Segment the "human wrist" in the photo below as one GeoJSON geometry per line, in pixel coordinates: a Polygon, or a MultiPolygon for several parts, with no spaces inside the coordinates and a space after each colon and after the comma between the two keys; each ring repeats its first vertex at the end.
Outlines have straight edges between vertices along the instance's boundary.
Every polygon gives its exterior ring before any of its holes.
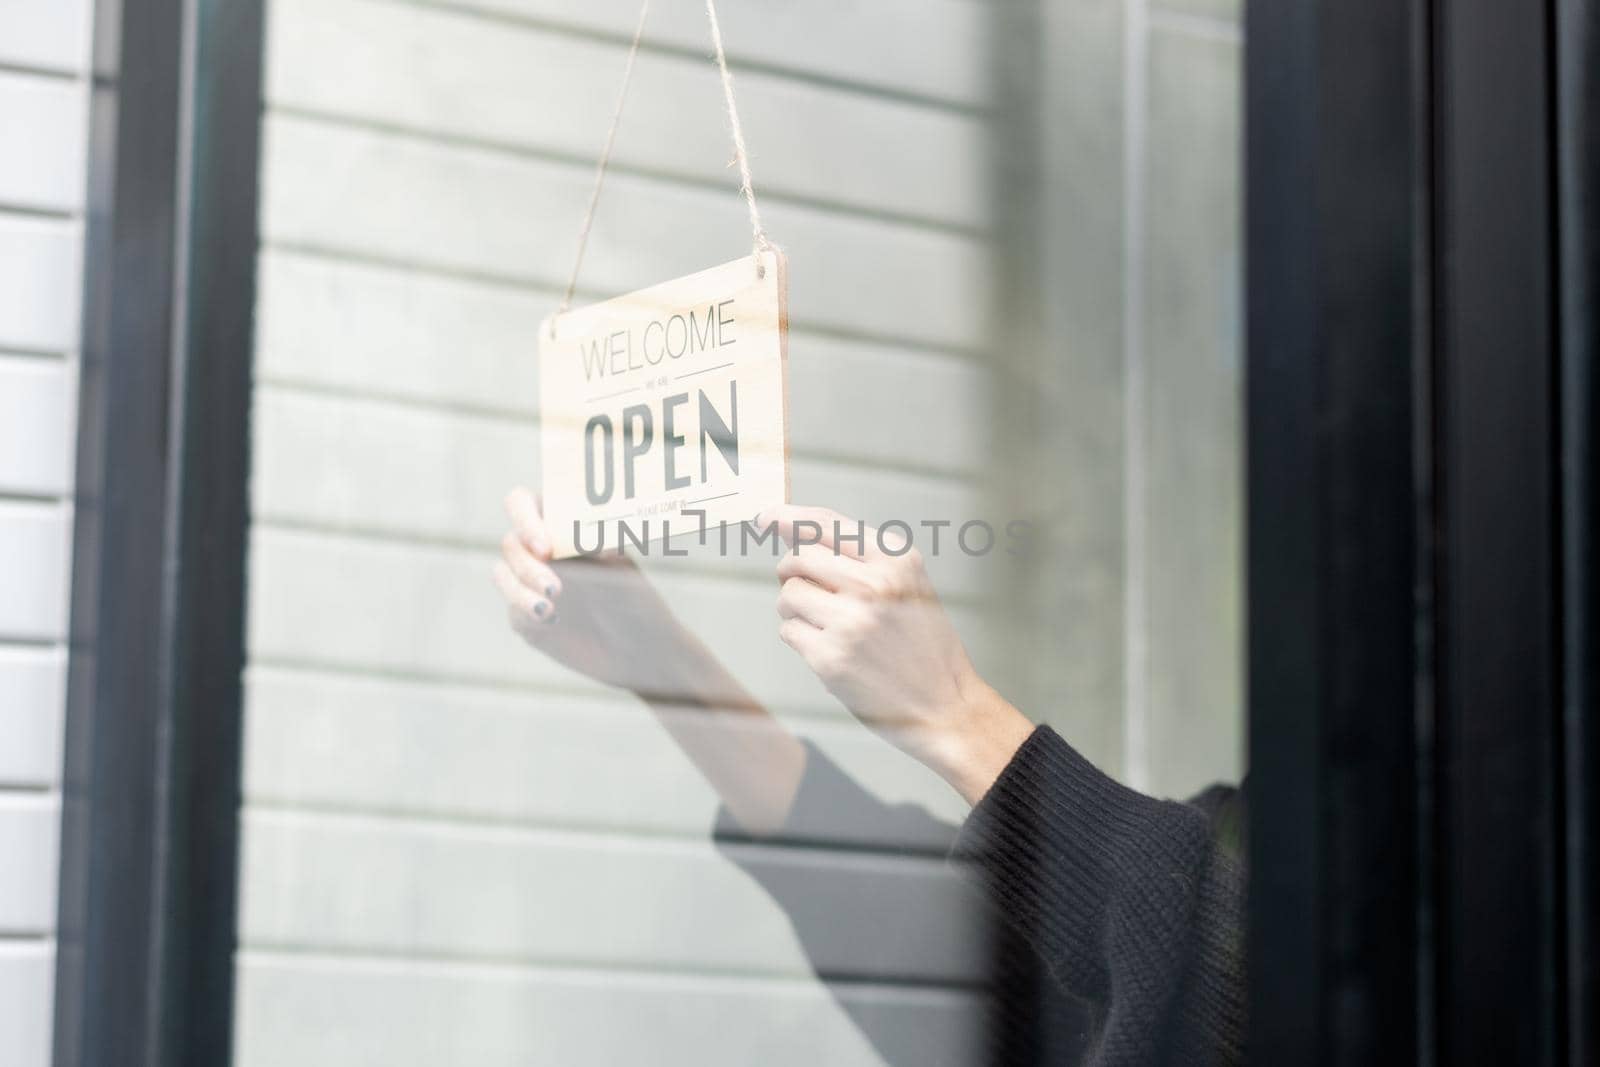
{"type": "Polygon", "coordinates": [[[1019,749],[1035,729],[1036,725],[979,678],[962,686],[958,706],[943,717],[943,724],[925,746],[924,761],[975,807],[1012,760],[1019,749]]]}

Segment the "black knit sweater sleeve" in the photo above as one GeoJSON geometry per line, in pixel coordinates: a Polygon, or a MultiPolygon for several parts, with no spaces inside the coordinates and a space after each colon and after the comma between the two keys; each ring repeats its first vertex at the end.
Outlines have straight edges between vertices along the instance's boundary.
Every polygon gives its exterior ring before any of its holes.
{"type": "Polygon", "coordinates": [[[1049,727],[1038,727],[967,819],[954,850],[978,875],[1008,924],[1035,949],[1055,979],[1070,993],[1097,1006],[1087,1062],[1103,1067],[1163,1064],[1241,1064],[1246,1027],[1243,936],[1244,874],[1237,859],[1219,842],[1213,821],[1197,805],[1157,800],[1123,787],[1096,769],[1049,727]]]}

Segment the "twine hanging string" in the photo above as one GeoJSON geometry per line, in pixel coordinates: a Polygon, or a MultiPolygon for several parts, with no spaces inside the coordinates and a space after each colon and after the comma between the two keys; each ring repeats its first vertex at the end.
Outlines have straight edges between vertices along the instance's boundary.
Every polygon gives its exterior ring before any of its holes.
{"type": "Polygon", "coordinates": [[[563,315],[570,309],[586,247],[626,100],[627,94],[648,14],[650,0],[642,0],[632,40],[626,59],[623,77],[606,138],[599,160],[591,194],[578,236],[576,253],[569,280],[557,317],[563,315]]]}
{"type": "MultiPolygon", "coordinates": [[[[723,40],[714,0],[706,0],[706,8],[732,136],[735,158],[741,180],[740,191],[746,202],[752,229],[758,277],[764,277],[765,267],[759,257],[760,253],[775,248],[762,224],[754,190],[747,149],[736,105],[732,77],[728,67],[723,40]]],[[[570,308],[619,126],[648,13],[650,0],[643,0],[625,63],[622,81],[601,155],[587,208],[579,230],[576,253],[568,284],[556,318],[566,313],[570,308]]],[[[555,323],[554,317],[550,323],[553,332],[555,323]]]]}
{"type": "Polygon", "coordinates": [[[735,154],[735,161],[740,171],[741,183],[740,190],[747,204],[753,235],[758,277],[764,276],[764,267],[759,258],[761,252],[770,250],[773,246],[763,227],[754,191],[747,150],[736,104],[732,78],[728,66],[721,31],[714,0],[705,0],[716,60],[718,64],[735,154]]]}

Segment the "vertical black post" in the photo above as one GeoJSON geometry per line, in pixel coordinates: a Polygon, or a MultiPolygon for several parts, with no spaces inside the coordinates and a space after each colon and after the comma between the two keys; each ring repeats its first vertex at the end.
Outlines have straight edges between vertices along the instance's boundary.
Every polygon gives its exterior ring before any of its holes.
{"type": "Polygon", "coordinates": [[[1594,469],[1595,237],[1597,48],[1590,0],[1263,3],[1251,4],[1249,23],[1249,353],[1252,813],[1252,1029],[1257,1062],[1590,1063],[1594,1058],[1594,469]]]}
{"type": "Polygon", "coordinates": [[[255,265],[262,28],[262,0],[102,0],[98,6],[86,302],[61,892],[61,947],[57,986],[56,1063],[76,1067],[224,1064],[229,1060],[231,1025],[251,347],[255,265]]]}
{"type": "Polygon", "coordinates": [[[64,780],[59,964],[56,1003],[56,1063],[68,1066],[110,1064],[118,1048],[131,1064],[154,1064],[155,971],[159,966],[163,788],[159,780],[165,722],[168,594],[169,384],[175,347],[180,235],[179,200],[184,23],[183,0],[101,0],[96,6],[95,76],[92,109],[91,199],[86,235],[84,348],[81,384],[69,687],[64,780]]]}
{"type": "Polygon", "coordinates": [[[1417,10],[1396,0],[1278,0],[1250,4],[1247,20],[1247,376],[1251,881],[1250,892],[1251,1063],[1356,1064],[1413,1062],[1419,1050],[1417,760],[1415,720],[1417,558],[1413,448],[1422,411],[1414,394],[1421,286],[1412,253],[1421,227],[1415,194],[1423,164],[1413,110],[1419,65],[1417,10]]]}
{"type": "Polygon", "coordinates": [[[1600,14],[1593,0],[1562,0],[1558,5],[1558,135],[1561,341],[1561,476],[1563,539],[1564,708],[1567,905],[1569,1063],[1575,1066],[1600,1062],[1600,838],[1600,706],[1600,631],[1596,631],[1600,596],[1600,566],[1596,566],[1597,458],[1594,421],[1600,384],[1593,362],[1600,357],[1600,14]]]}
{"type": "Polygon", "coordinates": [[[169,766],[171,858],[166,912],[170,919],[162,1064],[171,1067],[212,1067],[231,1059],[241,758],[251,395],[256,285],[260,131],[265,0],[192,0],[195,13],[188,250],[181,391],[182,433],[177,519],[179,530],[173,646],[175,682],[170,695],[174,750],[169,766]]]}
{"type": "Polygon", "coordinates": [[[1436,8],[1433,127],[1437,169],[1433,191],[1434,361],[1437,580],[1438,1028],[1441,1063],[1565,1064],[1561,742],[1560,737],[1560,609],[1556,284],[1551,8],[1547,4],[1464,0],[1436,8]]]}

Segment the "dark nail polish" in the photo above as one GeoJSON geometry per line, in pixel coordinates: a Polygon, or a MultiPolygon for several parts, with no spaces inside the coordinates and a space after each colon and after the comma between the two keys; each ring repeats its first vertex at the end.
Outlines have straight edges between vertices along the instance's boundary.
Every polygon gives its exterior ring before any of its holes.
{"type": "Polygon", "coordinates": [[[535,604],[534,611],[536,615],[542,617],[546,615],[549,605],[546,601],[541,600],[535,604]]]}
{"type": "Polygon", "coordinates": [[[552,584],[546,586],[544,591],[546,596],[553,599],[556,595],[556,587],[552,584]]]}

